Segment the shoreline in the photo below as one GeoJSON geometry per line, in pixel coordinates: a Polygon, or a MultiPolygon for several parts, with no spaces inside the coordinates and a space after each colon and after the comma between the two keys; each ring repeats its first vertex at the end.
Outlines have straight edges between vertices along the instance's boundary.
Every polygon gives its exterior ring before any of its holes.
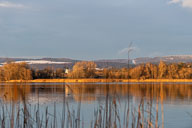
{"type": "Polygon", "coordinates": [[[33,80],[14,80],[6,81],[2,81],[2,83],[22,83],[20,82],[29,83],[129,83],[127,82],[136,83],[168,83],[166,82],[173,83],[188,83],[192,82],[192,79],[144,79],[146,80],[142,79],[37,79],[33,80]]]}

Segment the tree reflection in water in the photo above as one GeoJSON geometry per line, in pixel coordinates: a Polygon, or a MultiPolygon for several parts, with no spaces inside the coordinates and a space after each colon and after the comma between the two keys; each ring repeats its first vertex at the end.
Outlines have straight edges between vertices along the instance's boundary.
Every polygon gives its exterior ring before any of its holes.
{"type": "Polygon", "coordinates": [[[184,101],[192,99],[192,85],[188,84],[163,84],[161,83],[157,84],[150,83],[146,84],[121,84],[123,83],[115,84],[68,84],[64,83],[46,84],[29,84],[19,83],[10,85],[10,84],[0,85],[1,102],[0,115],[0,127],[32,127],[36,126],[41,127],[59,127],[57,126],[66,127],[87,127],[88,125],[85,126],[84,120],[82,118],[84,113],[81,112],[82,104],[90,104],[93,102],[98,101],[98,107],[93,109],[94,113],[94,117],[89,126],[91,127],[98,128],[122,127],[124,128],[129,127],[136,128],[160,127],[164,128],[164,102],[173,103],[178,103],[177,100],[184,101]],[[62,113],[57,111],[57,103],[55,100],[59,101],[59,103],[62,103],[62,113]],[[54,103],[53,109],[49,106],[45,107],[41,110],[42,105],[40,105],[45,102],[46,104],[50,103],[54,103]],[[69,102],[73,100],[77,105],[77,109],[71,108],[69,102]],[[36,105],[31,102],[31,98],[36,101],[36,105]],[[58,113],[62,114],[62,118],[56,114],[58,113]],[[54,99],[55,95],[58,98],[54,99]]]}

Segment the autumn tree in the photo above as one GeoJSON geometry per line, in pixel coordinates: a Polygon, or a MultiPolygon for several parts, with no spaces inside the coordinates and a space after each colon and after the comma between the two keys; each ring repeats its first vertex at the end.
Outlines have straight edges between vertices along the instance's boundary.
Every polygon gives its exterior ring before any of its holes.
{"type": "Polygon", "coordinates": [[[161,61],[160,62],[158,66],[158,75],[159,73],[158,77],[161,78],[159,79],[166,78],[167,74],[167,66],[165,62],[161,61]]]}
{"type": "Polygon", "coordinates": [[[0,68],[0,81],[3,81],[4,79],[3,75],[3,71],[1,67],[0,68]]]}
{"type": "Polygon", "coordinates": [[[142,76],[146,79],[148,79],[152,78],[152,64],[151,63],[147,63],[145,66],[144,70],[144,74],[143,75],[145,76],[142,76]]]}
{"type": "Polygon", "coordinates": [[[130,75],[132,79],[139,79],[143,76],[144,72],[144,65],[142,65],[144,64],[140,65],[131,69],[130,71],[130,75]]]}
{"type": "Polygon", "coordinates": [[[129,75],[128,71],[130,71],[126,68],[121,68],[120,73],[121,71],[121,78],[126,79],[130,78],[129,77],[128,75],[129,75]]]}
{"type": "Polygon", "coordinates": [[[186,67],[182,68],[183,69],[179,70],[179,74],[178,72],[179,75],[179,78],[182,79],[190,79],[192,75],[192,69],[190,68],[184,68],[186,67]]]}
{"type": "Polygon", "coordinates": [[[85,62],[84,66],[85,70],[85,77],[88,78],[93,78],[97,75],[95,74],[97,65],[93,62],[85,62]]]}
{"type": "Polygon", "coordinates": [[[93,62],[89,62],[84,61],[80,62],[77,62],[73,67],[73,69],[71,73],[70,72],[68,76],[71,78],[92,78],[96,77],[96,74],[95,73],[97,65],[93,62]]]}
{"type": "Polygon", "coordinates": [[[1,70],[2,74],[2,79],[6,81],[9,80],[28,80],[32,79],[31,72],[30,68],[29,67],[26,63],[22,62],[23,63],[18,63],[10,62],[12,63],[8,63],[4,65],[3,66],[1,70]]]}
{"type": "Polygon", "coordinates": [[[171,79],[178,79],[179,77],[179,68],[178,64],[170,64],[168,67],[168,78],[171,79]]]}
{"type": "Polygon", "coordinates": [[[153,64],[150,65],[151,75],[152,80],[153,79],[157,79],[158,77],[158,69],[157,65],[153,64]]]}

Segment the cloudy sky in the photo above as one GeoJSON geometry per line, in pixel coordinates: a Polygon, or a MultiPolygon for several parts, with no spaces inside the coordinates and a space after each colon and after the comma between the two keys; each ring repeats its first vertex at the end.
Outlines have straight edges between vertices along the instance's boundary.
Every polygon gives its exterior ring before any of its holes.
{"type": "Polygon", "coordinates": [[[133,51],[131,56],[134,58],[148,56],[148,57],[159,56],[183,54],[192,54],[192,0],[4,0],[0,0],[0,57],[64,57],[78,59],[85,59],[126,58],[126,54],[127,48],[130,42],[134,42],[132,46],[133,51]]]}

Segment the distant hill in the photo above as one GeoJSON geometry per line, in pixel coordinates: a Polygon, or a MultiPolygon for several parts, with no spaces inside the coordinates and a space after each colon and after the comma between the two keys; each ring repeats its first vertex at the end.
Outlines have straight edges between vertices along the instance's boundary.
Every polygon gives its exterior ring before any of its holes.
{"type": "MultiPolygon", "coordinates": [[[[42,69],[46,67],[61,68],[69,68],[71,69],[75,63],[83,60],[75,60],[67,58],[41,58],[37,59],[23,58],[0,58],[0,65],[2,65],[7,62],[11,62],[13,61],[17,63],[21,62],[25,62],[29,64],[32,68],[42,69]]],[[[94,60],[94,61],[97,65],[100,68],[104,68],[109,67],[118,68],[127,67],[127,60],[123,59],[115,59],[113,60],[94,60]]]]}
{"type": "Polygon", "coordinates": [[[161,60],[167,63],[173,63],[184,62],[182,63],[192,62],[192,55],[172,55],[172,56],[156,57],[151,58],[149,57],[144,57],[133,59],[132,62],[134,64],[148,63],[148,62],[156,64],[158,64],[161,60]]]}
{"type": "MultiPolygon", "coordinates": [[[[75,63],[83,60],[77,60],[66,58],[40,58],[36,59],[26,58],[2,58],[4,57],[0,58],[0,65],[3,65],[4,63],[13,61],[17,63],[21,62],[25,62],[29,64],[32,68],[35,68],[42,69],[46,67],[61,68],[69,68],[71,69],[75,63]]],[[[130,60],[130,66],[132,66],[137,65],[142,63],[146,63],[150,62],[151,63],[158,64],[161,60],[166,62],[167,63],[184,62],[184,63],[188,62],[192,62],[192,55],[173,55],[173,56],[155,57],[143,57],[137,58],[130,60]]],[[[106,59],[104,60],[94,60],[94,61],[97,65],[100,68],[104,68],[109,67],[118,68],[127,67],[128,60],[126,59],[106,59]]]]}
{"type": "Polygon", "coordinates": [[[36,59],[26,58],[0,58],[0,65],[2,65],[7,62],[14,62],[18,63],[21,62],[25,62],[29,64],[32,68],[35,68],[42,69],[46,67],[61,68],[72,68],[74,64],[78,61],[80,60],[75,60],[67,58],[40,58],[36,59]]]}
{"type": "MultiPolygon", "coordinates": [[[[170,56],[156,57],[143,57],[132,59],[130,60],[130,64],[135,65],[145,63],[151,62],[149,63],[157,64],[161,61],[163,61],[167,63],[173,63],[184,62],[182,63],[192,62],[192,55],[174,55],[170,56]]],[[[94,62],[113,63],[126,64],[127,66],[128,60],[126,59],[111,59],[109,60],[98,60],[94,62]]]]}

